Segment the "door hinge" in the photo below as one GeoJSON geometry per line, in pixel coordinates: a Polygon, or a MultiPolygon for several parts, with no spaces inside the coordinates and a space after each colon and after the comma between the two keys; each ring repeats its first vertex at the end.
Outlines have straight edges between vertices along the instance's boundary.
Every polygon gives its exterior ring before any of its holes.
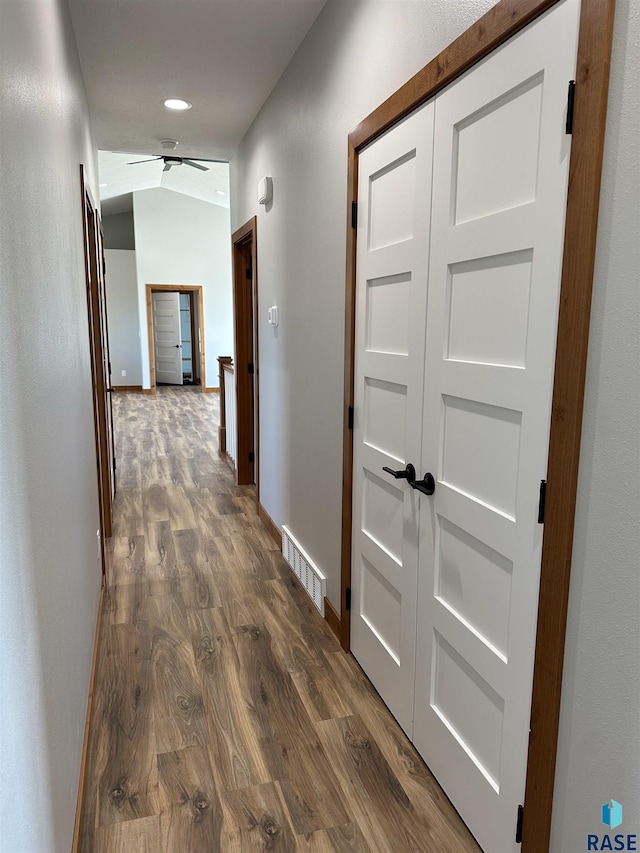
{"type": "Polygon", "coordinates": [[[251,268],[247,268],[246,271],[246,276],[247,280],[251,280],[252,278],[252,270],[251,268]]]}
{"type": "Polygon", "coordinates": [[[351,225],[353,229],[357,229],[358,217],[358,205],[357,201],[352,201],[351,212],[351,225]]]}
{"type": "Polygon", "coordinates": [[[571,80],[568,85],[567,107],[566,130],[565,129],[566,134],[572,134],[574,107],[574,103],[576,82],[575,80],[571,80]]]}
{"type": "Polygon", "coordinates": [[[103,256],[102,260],[102,264],[103,276],[107,277],[106,276],[106,260],[103,256]]]}
{"type": "Polygon", "coordinates": [[[252,375],[254,374],[254,365],[253,363],[249,363],[248,366],[248,373],[252,375]]]}
{"type": "Polygon", "coordinates": [[[349,430],[353,430],[354,426],[354,407],[349,405],[348,410],[348,428],[349,430]]]}
{"type": "Polygon", "coordinates": [[[254,461],[254,452],[249,452],[249,462],[253,463],[254,461]]]}
{"type": "Polygon", "coordinates": [[[350,611],[351,609],[351,588],[347,586],[345,593],[345,610],[350,611]]]}
{"type": "Polygon", "coordinates": [[[545,520],[546,483],[546,480],[541,480],[540,485],[539,503],[538,512],[538,523],[543,524],[545,520]]]}
{"type": "Polygon", "coordinates": [[[518,805],[517,816],[516,833],[515,840],[519,845],[522,841],[523,821],[524,810],[523,805],[518,805]]]}

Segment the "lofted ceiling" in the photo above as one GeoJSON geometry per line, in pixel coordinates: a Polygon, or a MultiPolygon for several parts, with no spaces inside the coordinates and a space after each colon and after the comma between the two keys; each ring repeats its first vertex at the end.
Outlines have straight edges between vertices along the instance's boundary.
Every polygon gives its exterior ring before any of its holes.
{"type": "MultiPolygon", "coordinates": [[[[160,187],[182,193],[229,209],[229,168],[227,163],[202,163],[207,169],[206,173],[185,164],[174,166],[168,171],[164,172],[164,162],[160,160],[148,162],[148,156],[101,151],[99,153],[100,196],[103,214],[108,215],[123,212],[132,209],[132,192],[149,188],[160,187]]],[[[179,155],[179,150],[168,153],[179,155]]]]}
{"type": "MultiPolygon", "coordinates": [[[[149,155],[161,154],[160,141],[169,138],[180,142],[175,154],[182,157],[228,160],[246,132],[327,0],[69,0],[96,141],[100,150],[149,155]],[[194,104],[191,110],[178,113],[167,110],[161,102],[168,97],[184,98],[194,104]]],[[[172,180],[183,180],[193,187],[199,175],[213,177],[182,165],[161,178],[162,166],[156,163],[128,167],[121,163],[122,193],[142,186],[126,187],[127,176],[148,186],[171,186],[172,180]]]]}

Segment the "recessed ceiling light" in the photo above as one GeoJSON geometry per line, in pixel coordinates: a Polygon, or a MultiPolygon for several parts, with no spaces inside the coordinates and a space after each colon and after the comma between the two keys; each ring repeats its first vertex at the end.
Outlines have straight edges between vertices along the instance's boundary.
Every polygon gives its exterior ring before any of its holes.
{"type": "Polygon", "coordinates": [[[162,103],[167,109],[180,111],[187,110],[192,108],[192,104],[184,99],[174,98],[167,98],[162,103]]]}
{"type": "Polygon", "coordinates": [[[101,183],[100,185],[99,183],[99,188],[104,188],[108,186],[108,184],[106,183],[101,183]]]}
{"type": "Polygon", "coordinates": [[[223,196],[227,194],[223,191],[218,189],[216,192],[217,194],[223,196]]]}

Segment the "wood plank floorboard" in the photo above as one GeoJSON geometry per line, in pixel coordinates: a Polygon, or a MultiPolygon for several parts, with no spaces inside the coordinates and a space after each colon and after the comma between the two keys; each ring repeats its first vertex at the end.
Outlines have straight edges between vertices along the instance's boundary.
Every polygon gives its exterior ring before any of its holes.
{"type": "Polygon", "coordinates": [[[108,632],[109,650],[107,660],[108,681],[111,689],[105,699],[105,718],[110,726],[103,736],[109,743],[105,764],[98,783],[99,822],[102,826],[157,814],[157,774],[149,658],[141,631],[131,623],[110,625],[108,632]]]}
{"type": "Polygon", "coordinates": [[[160,826],[163,851],[183,850],[192,853],[208,853],[212,850],[221,849],[221,834],[223,822],[222,808],[211,765],[209,752],[206,747],[191,747],[183,750],[159,754],[157,758],[160,789],[160,826]]]}
{"type": "Polygon", "coordinates": [[[287,853],[298,849],[294,833],[279,783],[272,783],[226,792],[223,796],[224,821],[222,850],[238,853],[261,853],[266,850],[272,853],[287,853]]]}
{"type": "Polygon", "coordinates": [[[162,849],[159,816],[155,816],[133,820],[127,822],[99,827],[95,834],[95,846],[91,848],[96,853],[134,853],[159,853],[162,849]]]}
{"type": "Polygon", "coordinates": [[[217,453],[218,397],[183,388],[161,387],[155,395],[114,394],[118,488],[114,510],[114,534],[107,547],[108,581],[101,614],[93,716],[89,733],[87,775],[81,811],[79,853],[299,853],[477,853],[479,847],[352,657],[345,655],[288,566],[258,516],[254,488],[234,485],[232,472],[217,453]]]}

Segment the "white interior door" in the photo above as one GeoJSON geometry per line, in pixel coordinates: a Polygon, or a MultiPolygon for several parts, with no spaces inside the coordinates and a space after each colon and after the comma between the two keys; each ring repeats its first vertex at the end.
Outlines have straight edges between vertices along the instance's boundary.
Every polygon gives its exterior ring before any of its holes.
{"type": "Polygon", "coordinates": [[[401,471],[420,454],[423,385],[424,327],[426,308],[433,125],[433,103],[429,103],[370,145],[360,156],[359,175],[354,444],[351,650],[407,734],[412,736],[418,551],[417,496],[405,479],[397,479],[384,470],[401,471]]]}
{"type": "Polygon", "coordinates": [[[180,309],[179,292],[153,292],[152,296],[155,360],[156,382],[183,385],[180,309]]]}
{"type": "Polygon", "coordinates": [[[442,92],[436,99],[431,247],[427,320],[422,469],[436,475],[435,495],[420,498],[420,553],[414,743],[486,853],[517,851],[515,837],[518,805],[523,803],[527,759],[543,526],[538,521],[540,481],[546,477],[570,142],[565,130],[568,83],[575,75],[580,0],[564,0],[442,92]]]}

